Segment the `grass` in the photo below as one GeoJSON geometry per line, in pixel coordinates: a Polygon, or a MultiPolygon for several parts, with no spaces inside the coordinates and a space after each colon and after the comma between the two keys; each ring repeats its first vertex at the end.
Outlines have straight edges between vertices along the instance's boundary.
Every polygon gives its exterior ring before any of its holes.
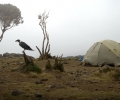
{"type": "MultiPolygon", "coordinates": [[[[46,60],[39,61],[37,60],[34,61],[37,66],[37,68],[42,68],[42,70],[43,70],[41,74],[36,74],[39,72],[38,69],[37,69],[32,66],[26,66],[30,68],[27,69],[25,74],[18,71],[12,72],[9,70],[16,68],[17,68],[21,65],[17,64],[17,61],[13,62],[14,63],[16,63],[16,65],[12,65],[12,61],[10,58],[10,61],[6,60],[8,61],[3,60],[4,63],[1,63],[0,67],[1,69],[0,77],[0,81],[3,81],[3,83],[0,83],[0,87],[2,91],[0,91],[0,100],[36,100],[39,98],[35,98],[35,93],[39,93],[43,95],[43,96],[42,100],[120,100],[120,92],[119,85],[120,83],[116,80],[119,80],[120,74],[118,73],[120,73],[119,69],[113,68],[108,68],[104,67],[99,69],[98,67],[94,67],[76,66],[79,64],[79,60],[78,62],[73,59],[67,61],[69,64],[70,65],[66,64],[64,66],[65,73],[64,71],[63,73],[56,69],[56,71],[52,70],[54,71],[45,70],[46,60]],[[11,94],[14,89],[17,89],[22,91],[26,93],[16,96],[12,96],[11,94]],[[66,72],[76,72],[76,70],[80,70],[81,77],[80,75],[76,81],[76,74],[72,74],[72,75],[66,72]],[[2,65],[7,62],[11,62],[10,65],[4,68],[2,68],[2,65]],[[47,81],[43,81],[43,83],[41,84],[36,84],[36,80],[37,81],[39,82],[42,79],[48,79],[47,81]],[[93,74],[94,79],[88,79],[92,82],[89,82],[87,79],[86,81],[86,77],[91,78],[91,75],[93,74]],[[55,87],[54,88],[50,88],[50,91],[47,91],[51,85],[54,85],[55,83],[55,87]],[[66,88],[57,88],[59,87],[58,85],[60,84],[66,88]],[[71,87],[69,84],[70,83],[74,83],[72,84],[76,86],[75,87],[71,87]],[[107,80],[113,80],[111,81],[105,81],[107,80]],[[87,74],[83,73],[86,72],[87,72],[87,74]],[[100,80],[97,79],[98,77],[100,80]]],[[[51,59],[50,60],[51,66],[53,67],[55,63],[55,61],[51,59]]],[[[23,61],[23,60],[18,61],[18,62],[23,61]]]]}
{"type": "Polygon", "coordinates": [[[119,92],[107,91],[98,91],[92,92],[87,90],[83,90],[76,88],[72,88],[60,89],[54,90],[50,92],[48,92],[46,91],[44,86],[42,85],[36,85],[25,82],[20,85],[24,86],[22,87],[23,89],[21,90],[26,91],[26,93],[21,95],[16,96],[12,96],[11,93],[12,92],[8,92],[4,94],[4,97],[7,98],[3,100],[28,100],[30,99],[35,100],[35,98],[34,94],[36,90],[41,93],[45,92],[44,93],[43,96],[45,99],[46,100],[106,100],[104,99],[109,100],[110,98],[114,98],[111,100],[120,100],[120,97],[119,92]]]}
{"type": "Polygon", "coordinates": [[[120,70],[118,68],[104,67],[104,68],[97,70],[93,75],[93,77],[97,77],[103,79],[111,80],[120,81],[120,70]]]}
{"type": "Polygon", "coordinates": [[[38,76],[38,74],[34,72],[29,72],[28,77],[31,78],[37,78],[38,76]]]}

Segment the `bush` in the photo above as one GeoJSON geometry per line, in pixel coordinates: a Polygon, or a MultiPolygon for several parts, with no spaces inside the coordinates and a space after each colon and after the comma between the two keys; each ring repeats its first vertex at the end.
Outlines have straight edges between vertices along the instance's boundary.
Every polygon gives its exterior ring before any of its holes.
{"type": "Polygon", "coordinates": [[[53,67],[55,70],[58,70],[62,72],[64,71],[64,69],[63,65],[60,60],[59,63],[57,59],[55,59],[55,63],[53,67]]]}
{"type": "Polygon", "coordinates": [[[27,66],[23,66],[23,72],[27,73],[25,72],[29,73],[27,72],[32,72],[41,73],[42,71],[42,69],[35,65],[30,64],[27,66]]]}
{"type": "Polygon", "coordinates": [[[48,60],[45,66],[46,69],[52,69],[51,65],[50,60],[48,60]]]}

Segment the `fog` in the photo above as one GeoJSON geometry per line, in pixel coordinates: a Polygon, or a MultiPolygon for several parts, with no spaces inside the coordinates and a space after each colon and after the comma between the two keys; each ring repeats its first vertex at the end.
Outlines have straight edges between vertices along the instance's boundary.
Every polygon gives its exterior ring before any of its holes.
{"type": "MultiPolygon", "coordinates": [[[[35,50],[36,51],[27,51],[26,49],[26,54],[30,55],[34,57],[39,57],[39,53],[36,47],[37,45],[40,49],[42,48],[43,34],[40,26],[39,25],[38,15],[43,13],[44,11],[49,12],[49,17],[47,20],[47,31],[49,35],[51,48],[50,51],[51,55],[59,55],[63,54],[63,56],[69,56],[84,55],[93,43],[103,40],[108,39],[120,42],[120,27],[120,1],[118,0],[19,0],[21,1],[15,0],[2,0],[4,1],[0,1],[0,4],[4,4],[9,3],[16,6],[20,9],[23,19],[24,19],[24,23],[17,26],[5,32],[2,42],[0,44],[0,54],[2,54],[6,52],[13,53],[22,53],[23,50],[15,40],[19,39],[22,41],[26,42],[31,48],[35,50]]],[[[1,30],[0,33],[2,33],[1,30]]]]}

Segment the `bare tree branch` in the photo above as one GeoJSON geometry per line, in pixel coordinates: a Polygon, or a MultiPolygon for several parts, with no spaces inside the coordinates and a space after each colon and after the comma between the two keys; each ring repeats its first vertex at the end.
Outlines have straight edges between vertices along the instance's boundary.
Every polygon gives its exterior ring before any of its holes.
{"type": "Polygon", "coordinates": [[[0,42],[1,42],[3,38],[4,33],[3,31],[0,37],[0,42]]]}
{"type": "Polygon", "coordinates": [[[50,49],[50,45],[49,43],[47,54],[49,53],[50,49]]]}
{"type": "Polygon", "coordinates": [[[48,54],[50,50],[49,37],[48,33],[47,35],[46,26],[46,20],[49,16],[48,17],[49,13],[47,15],[44,11],[44,13],[38,16],[38,20],[39,18],[40,20],[39,24],[42,30],[43,34],[44,38],[43,36],[42,49],[42,55],[43,59],[47,58],[48,54]],[[45,40],[47,39],[46,47],[44,49],[45,44],[45,40]]]}
{"type": "Polygon", "coordinates": [[[36,46],[36,47],[42,57],[42,54],[39,48],[36,46]]]}

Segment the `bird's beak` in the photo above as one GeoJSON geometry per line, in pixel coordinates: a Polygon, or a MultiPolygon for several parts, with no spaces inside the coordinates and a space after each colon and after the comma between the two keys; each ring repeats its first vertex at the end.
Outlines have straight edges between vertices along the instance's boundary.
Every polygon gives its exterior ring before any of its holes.
{"type": "Polygon", "coordinates": [[[14,41],[17,42],[18,42],[18,40],[14,41]]]}

